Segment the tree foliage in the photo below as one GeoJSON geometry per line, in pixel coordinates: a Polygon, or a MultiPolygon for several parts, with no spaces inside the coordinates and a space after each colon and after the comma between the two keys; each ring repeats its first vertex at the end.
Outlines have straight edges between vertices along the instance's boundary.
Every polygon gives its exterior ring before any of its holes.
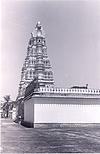
{"type": "Polygon", "coordinates": [[[11,95],[7,95],[2,98],[4,98],[4,102],[1,108],[3,110],[4,116],[4,117],[8,118],[9,114],[9,111],[12,110],[15,104],[15,101],[11,101],[10,96],[11,95]]]}

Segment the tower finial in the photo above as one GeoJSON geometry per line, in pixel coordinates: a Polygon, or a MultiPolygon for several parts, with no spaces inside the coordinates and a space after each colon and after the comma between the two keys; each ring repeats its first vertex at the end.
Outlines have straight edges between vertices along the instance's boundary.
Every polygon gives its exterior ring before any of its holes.
{"type": "Polygon", "coordinates": [[[36,28],[36,36],[41,37],[39,36],[43,36],[42,31],[43,29],[41,25],[40,21],[38,21],[35,28],[36,28]]]}
{"type": "Polygon", "coordinates": [[[40,21],[38,21],[36,25],[36,29],[39,30],[41,30],[41,26],[42,28],[40,21]]]}

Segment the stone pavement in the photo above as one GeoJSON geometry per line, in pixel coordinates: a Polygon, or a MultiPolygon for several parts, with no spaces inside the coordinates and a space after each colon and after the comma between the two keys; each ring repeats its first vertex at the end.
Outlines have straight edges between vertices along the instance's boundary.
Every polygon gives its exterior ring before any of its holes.
{"type": "Polygon", "coordinates": [[[66,127],[62,128],[48,128],[50,129],[44,128],[26,128],[20,125],[13,122],[12,120],[8,119],[2,119],[1,122],[1,153],[26,153],[70,153],[71,152],[76,153],[74,152],[83,153],[81,152],[88,153],[96,152],[100,153],[100,125],[84,126],[84,125],[73,127],[70,125],[66,127]]]}

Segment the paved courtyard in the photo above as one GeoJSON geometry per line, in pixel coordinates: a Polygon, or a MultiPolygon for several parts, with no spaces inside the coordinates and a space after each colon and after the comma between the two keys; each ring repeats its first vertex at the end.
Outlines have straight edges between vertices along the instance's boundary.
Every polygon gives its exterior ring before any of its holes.
{"type": "Polygon", "coordinates": [[[8,119],[2,119],[1,122],[1,152],[4,153],[70,153],[75,152],[82,153],[80,152],[89,153],[96,152],[100,153],[100,125],[93,125],[89,126],[85,125],[79,126],[74,127],[70,125],[62,128],[58,128],[54,129],[55,128],[50,129],[44,128],[26,128],[20,125],[13,122],[12,120],[8,119]]]}

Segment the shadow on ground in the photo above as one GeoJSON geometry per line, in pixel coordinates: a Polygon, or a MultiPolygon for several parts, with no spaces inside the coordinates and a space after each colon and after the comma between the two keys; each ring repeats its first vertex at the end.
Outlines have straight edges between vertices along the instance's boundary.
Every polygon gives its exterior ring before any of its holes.
{"type": "Polygon", "coordinates": [[[74,126],[68,125],[62,128],[48,128],[50,129],[44,128],[26,128],[20,125],[13,122],[9,119],[2,119],[1,126],[1,152],[4,153],[92,153],[97,152],[95,153],[100,153],[100,125],[78,125],[74,126]]]}

